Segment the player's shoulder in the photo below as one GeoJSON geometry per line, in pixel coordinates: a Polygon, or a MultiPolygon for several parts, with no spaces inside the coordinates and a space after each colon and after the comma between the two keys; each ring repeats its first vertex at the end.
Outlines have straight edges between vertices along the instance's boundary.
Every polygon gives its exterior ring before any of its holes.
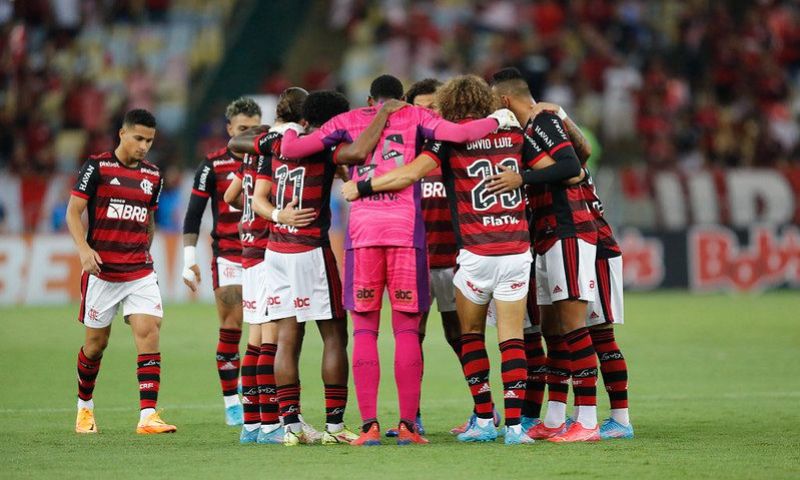
{"type": "Polygon", "coordinates": [[[157,165],[153,163],[146,160],[142,160],[140,166],[143,173],[149,174],[154,176],[161,177],[162,173],[161,168],[157,165]]]}
{"type": "Polygon", "coordinates": [[[221,148],[214,150],[206,154],[205,160],[211,162],[228,157],[229,153],[227,147],[221,147],[221,148]]]}
{"type": "Polygon", "coordinates": [[[115,158],[114,157],[113,152],[109,151],[95,154],[90,154],[86,159],[84,163],[86,165],[93,165],[97,167],[109,167],[118,166],[115,158]]]}

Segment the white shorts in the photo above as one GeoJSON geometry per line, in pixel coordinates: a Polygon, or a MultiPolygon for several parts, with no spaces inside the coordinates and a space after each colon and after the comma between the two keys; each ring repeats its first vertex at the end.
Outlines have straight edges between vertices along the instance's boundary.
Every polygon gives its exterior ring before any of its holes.
{"type": "Polygon", "coordinates": [[[123,316],[134,314],[144,314],[163,318],[162,302],[156,275],[154,271],[142,278],[126,282],[110,282],[84,272],[81,279],[81,304],[79,319],[88,328],[105,328],[111,324],[119,309],[122,304],[123,316]]]}
{"type": "Polygon", "coordinates": [[[216,257],[212,262],[213,289],[216,290],[217,288],[231,286],[242,285],[242,268],[241,264],[226,259],[221,257],[216,257]]]}
{"type": "Polygon", "coordinates": [[[520,254],[497,256],[481,256],[462,249],[459,253],[457,259],[458,268],[454,276],[453,283],[469,301],[479,305],[485,305],[493,298],[503,301],[516,301],[524,299],[528,292],[532,256],[529,251],[520,254]]]}
{"type": "Polygon", "coordinates": [[[596,251],[596,246],[576,238],[559,239],[545,254],[536,256],[535,275],[538,305],[551,305],[556,302],[568,299],[578,299],[590,302],[595,301],[596,289],[595,261],[596,251]]]}
{"type": "Polygon", "coordinates": [[[453,281],[455,273],[455,268],[432,268],[430,271],[430,277],[431,298],[436,299],[437,307],[439,312],[452,312],[456,310],[455,299],[455,293],[453,281]]]}
{"type": "Polygon", "coordinates": [[[623,283],[623,266],[622,255],[613,258],[599,259],[595,262],[597,282],[596,300],[589,304],[589,311],[586,324],[592,326],[603,324],[624,324],[623,283]]]}
{"type": "MultiPolygon", "coordinates": [[[[491,326],[496,327],[497,323],[497,316],[495,303],[493,299],[489,304],[487,312],[486,323],[491,326]]],[[[534,333],[541,332],[541,329],[539,325],[533,325],[531,321],[530,317],[526,309],[523,326],[526,333],[534,333]]]]}
{"type": "Polygon", "coordinates": [[[264,261],[248,268],[243,268],[242,281],[242,293],[243,319],[246,324],[261,324],[266,322],[266,266],[264,261]]]}
{"type": "Polygon", "coordinates": [[[295,317],[298,322],[312,321],[344,318],[341,283],[333,254],[329,248],[320,247],[310,251],[299,253],[280,253],[269,250],[265,252],[266,277],[267,321],[295,317]]]}

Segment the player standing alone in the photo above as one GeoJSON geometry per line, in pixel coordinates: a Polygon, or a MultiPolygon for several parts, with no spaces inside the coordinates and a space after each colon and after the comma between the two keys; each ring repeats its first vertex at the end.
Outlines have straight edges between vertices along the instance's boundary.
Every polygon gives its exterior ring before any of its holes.
{"type": "MultiPolygon", "coordinates": [[[[199,268],[196,261],[196,246],[203,214],[210,197],[212,211],[213,225],[211,233],[213,256],[211,267],[212,281],[220,324],[216,361],[224,399],[226,423],[230,425],[241,425],[243,421],[243,409],[238,394],[240,358],[239,353],[243,317],[242,302],[242,246],[239,234],[240,210],[232,208],[224,200],[224,193],[240,168],[241,158],[225,147],[209,154],[198,167],[185,217],[183,230],[184,244],[184,282],[194,292],[201,280],[199,268]]],[[[228,105],[225,114],[228,122],[227,132],[231,137],[260,124],[262,111],[252,99],[240,98],[228,105]]]]}
{"type": "Polygon", "coordinates": [[[80,321],[85,325],[85,341],[78,354],[78,411],[76,425],[76,433],[98,433],[94,415],[93,392],[102,357],[110,336],[111,324],[121,305],[125,322],[131,326],[137,351],[137,370],[141,412],[136,432],[140,434],[169,433],[176,431],[176,427],[165,423],[155,409],[160,383],[161,356],[159,350],[159,335],[162,313],[161,297],[149,250],[154,234],[154,212],[157,207],[163,181],[159,168],[144,159],[152,144],[155,134],[156,120],[148,111],[136,109],[126,113],[119,133],[120,143],[114,151],[92,156],[82,167],[68,204],[66,218],[69,230],[76,244],[82,265],[80,321]],[[80,215],[88,210],[88,232],[84,227],[80,215]]]}

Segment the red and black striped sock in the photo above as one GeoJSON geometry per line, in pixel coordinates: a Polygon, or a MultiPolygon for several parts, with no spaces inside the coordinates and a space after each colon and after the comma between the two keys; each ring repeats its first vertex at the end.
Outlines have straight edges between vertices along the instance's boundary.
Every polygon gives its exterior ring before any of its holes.
{"type": "Polygon", "coordinates": [[[239,343],[242,334],[241,330],[219,328],[219,337],[216,354],[216,362],[222,390],[224,396],[230,396],[237,395],[238,390],[239,370],[240,366],[239,343]]]}
{"type": "Polygon", "coordinates": [[[529,418],[540,418],[546,382],[546,359],[542,343],[542,337],[540,333],[530,333],[524,335],[525,349],[527,368],[527,382],[525,396],[525,401],[523,407],[523,415],[529,418]]]}
{"type": "Polygon", "coordinates": [[[493,406],[489,381],[490,366],[485,344],[485,335],[470,333],[462,335],[460,340],[461,348],[461,362],[464,375],[473,397],[475,408],[474,412],[478,418],[493,419],[493,406]]]}
{"type": "Polygon", "coordinates": [[[161,357],[160,353],[149,353],[147,354],[141,354],[137,356],[137,375],[139,387],[140,403],[140,409],[152,408],[156,408],[157,401],[160,384],[161,357]]]}
{"type": "Polygon", "coordinates": [[[260,347],[248,343],[246,352],[242,363],[241,372],[243,392],[242,400],[244,415],[244,423],[253,425],[260,423],[260,415],[259,396],[257,376],[257,366],[260,353],[260,347]]]}
{"type": "Polygon", "coordinates": [[[277,392],[280,414],[283,420],[284,426],[299,423],[300,407],[300,387],[299,383],[283,385],[277,386],[277,392]]]}
{"type": "Polygon", "coordinates": [[[619,409],[628,408],[628,374],[626,361],[616,342],[613,328],[605,329],[590,329],[589,332],[600,363],[600,368],[604,384],[609,396],[611,409],[619,409]]]}
{"type": "Polygon", "coordinates": [[[548,401],[567,403],[568,390],[571,373],[570,351],[562,336],[558,335],[553,336],[545,335],[544,337],[547,348],[546,367],[546,380],[548,391],[548,401]]]}
{"type": "Polygon", "coordinates": [[[596,406],[597,359],[590,335],[586,327],[582,327],[566,334],[564,338],[568,346],[570,352],[572,365],[572,381],[575,403],[576,406],[596,406]]]}
{"type": "Polygon", "coordinates": [[[77,361],[78,381],[78,399],[86,401],[92,400],[96,379],[99,372],[102,356],[97,359],[90,359],[85,355],[82,346],[79,352],[77,361]]]}
{"type": "Polygon", "coordinates": [[[269,425],[279,423],[279,410],[276,390],[274,370],[275,357],[278,345],[270,343],[265,343],[261,345],[256,371],[258,390],[260,413],[260,420],[262,425],[269,425]]]}
{"type": "Polygon", "coordinates": [[[335,424],[342,424],[348,397],[348,389],[347,385],[333,385],[325,384],[324,388],[326,415],[326,423],[335,425],[335,424]]]}
{"type": "Polygon", "coordinates": [[[522,339],[508,339],[499,344],[501,355],[501,376],[504,388],[505,426],[518,425],[525,397],[527,369],[524,343],[522,339]]]}

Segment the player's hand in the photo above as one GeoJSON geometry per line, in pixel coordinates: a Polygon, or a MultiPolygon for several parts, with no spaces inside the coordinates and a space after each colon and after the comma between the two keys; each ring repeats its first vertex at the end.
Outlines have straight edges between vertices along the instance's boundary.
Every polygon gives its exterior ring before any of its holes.
{"type": "Polygon", "coordinates": [[[390,99],[383,103],[380,110],[387,114],[391,114],[408,106],[410,106],[409,104],[403,101],[396,99],[390,99]]]}
{"type": "Polygon", "coordinates": [[[545,112],[549,113],[556,114],[561,110],[561,106],[553,103],[545,102],[539,102],[534,104],[531,112],[532,113],[531,118],[534,118],[538,115],[545,112]]]}
{"type": "Polygon", "coordinates": [[[277,132],[283,135],[288,130],[293,130],[298,134],[296,135],[301,135],[305,132],[305,128],[301,125],[297,123],[293,122],[286,122],[288,123],[283,123],[279,125],[274,125],[269,131],[273,132],[277,132]]]}
{"type": "Polygon", "coordinates": [[[316,217],[314,208],[297,209],[299,201],[297,197],[294,197],[291,202],[278,212],[278,217],[279,223],[286,225],[297,227],[305,227],[311,224],[316,217]]]}
{"type": "Polygon", "coordinates": [[[521,128],[519,122],[511,110],[503,108],[497,110],[488,116],[488,118],[492,118],[498,121],[498,130],[503,129],[509,129],[513,127],[521,128]]]}
{"type": "Polygon", "coordinates": [[[196,292],[201,281],[201,276],[199,267],[197,264],[188,267],[184,267],[182,274],[183,280],[185,284],[189,287],[192,292],[196,292]]]}
{"type": "Polygon", "coordinates": [[[82,269],[86,272],[92,275],[98,275],[101,270],[102,260],[99,254],[94,250],[88,247],[79,251],[79,253],[82,269]]]}
{"type": "Polygon", "coordinates": [[[351,180],[343,184],[341,192],[343,196],[346,201],[351,202],[356,200],[360,197],[356,181],[351,180]]]}
{"type": "Polygon", "coordinates": [[[489,177],[487,184],[487,192],[495,194],[500,194],[512,191],[517,189],[522,185],[523,181],[522,176],[513,169],[500,164],[496,166],[503,171],[500,173],[489,177]]]}

